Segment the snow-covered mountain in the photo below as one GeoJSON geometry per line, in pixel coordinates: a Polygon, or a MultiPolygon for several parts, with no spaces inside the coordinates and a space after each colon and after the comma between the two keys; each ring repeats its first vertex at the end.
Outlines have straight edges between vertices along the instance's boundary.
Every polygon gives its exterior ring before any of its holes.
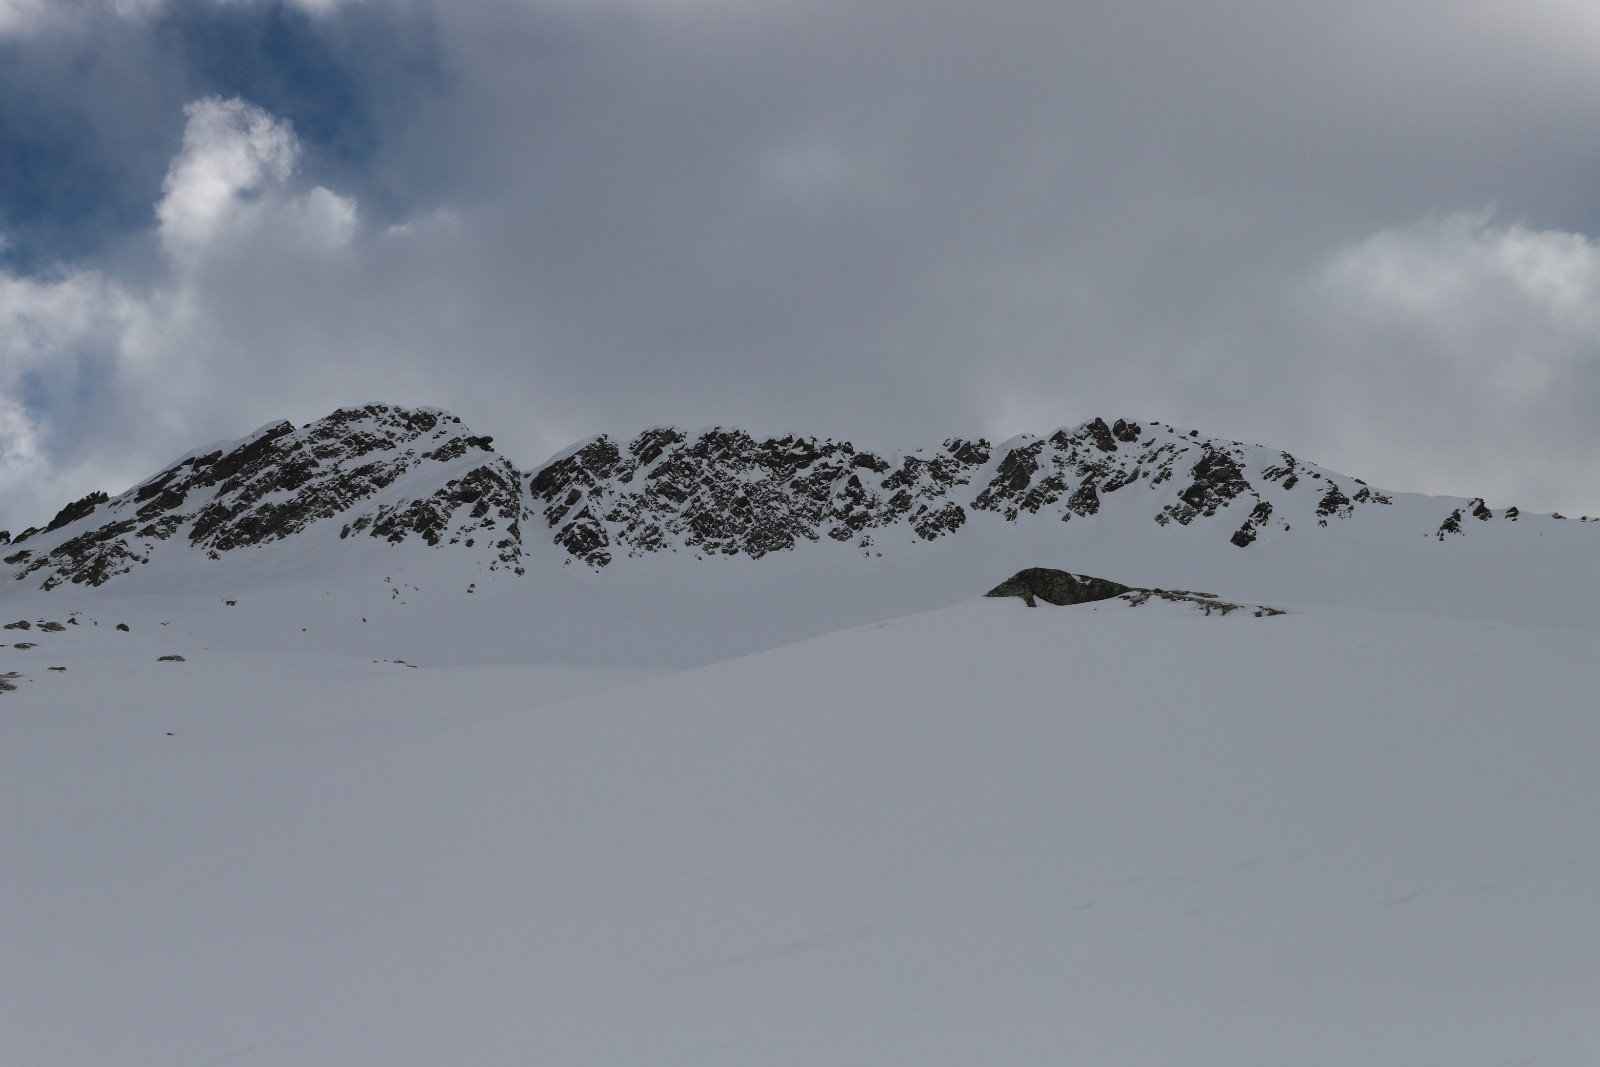
{"type": "Polygon", "coordinates": [[[808,544],[832,544],[865,556],[880,556],[886,547],[968,537],[976,527],[1150,524],[1194,529],[1196,538],[1246,551],[1283,537],[1315,538],[1316,532],[1376,510],[1398,509],[1394,536],[1467,537],[1484,523],[1525,521],[1542,528],[1553,520],[1472,500],[1397,496],[1275,450],[1160,424],[1098,419],[1042,437],[1022,436],[1003,443],[952,438],[937,447],[884,455],[830,439],[790,436],[760,440],[736,429],[651,429],[626,442],[594,437],[526,473],[442,410],[371,406],[337,411],[298,429],[281,421],[240,439],[198,449],[115,498],[99,492],[67,505],[43,528],[23,530],[7,545],[1,577],[49,588],[68,583],[99,587],[160,558],[196,553],[212,561],[330,530],[357,544],[418,542],[481,560],[488,572],[525,573],[529,556],[554,544],[561,559],[600,569],[619,560],[673,554],[760,558],[808,544]]]}
{"type": "Polygon", "coordinates": [[[80,499],[0,553],[0,1064],[645,1064],[743,1067],[769,1064],[1399,1067],[1600,1063],[1600,854],[1595,850],[1600,524],[1380,489],[1270,449],[1124,418],[996,444],[972,439],[895,455],[828,440],[656,428],[625,442],[601,436],[524,470],[445,412],[374,405],[196,450],[130,490],[80,499]]]}
{"type": "Polygon", "coordinates": [[[112,499],[101,491],[66,505],[44,528],[21,531],[4,560],[15,580],[34,580],[47,589],[68,582],[97,586],[146,564],[159,552],[192,551],[216,561],[224,554],[291,539],[317,525],[338,522],[342,537],[355,533],[393,542],[416,538],[428,543],[481,547],[491,567],[520,570],[523,499],[520,473],[491,449],[491,439],[472,436],[455,417],[439,411],[374,405],[361,409],[343,409],[297,430],[288,422],[271,423],[244,438],[193,451],[159,473],[112,499]]]}

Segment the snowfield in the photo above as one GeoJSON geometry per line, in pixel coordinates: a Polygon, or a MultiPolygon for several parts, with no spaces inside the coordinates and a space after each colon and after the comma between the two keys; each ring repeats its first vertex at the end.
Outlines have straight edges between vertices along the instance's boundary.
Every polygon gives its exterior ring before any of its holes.
{"type": "MultiPolygon", "coordinates": [[[[556,656],[538,640],[555,622],[521,625],[494,588],[448,596],[393,578],[386,589],[236,582],[235,606],[204,581],[176,593],[6,595],[0,614],[78,622],[59,632],[0,630],[2,671],[20,672],[0,714],[0,1062],[35,1065],[321,1064],[866,1065],[1074,1064],[1112,1067],[1591,1066],[1600,1061],[1600,803],[1597,633],[1574,594],[1554,624],[1443,610],[1451,590],[1426,615],[1297,601],[1288,616],[1204,616],[1179,604],[1046,606],[952,596],[906,571],[902,598],[945,596],[946,608],[842,629],[738,658],[715,657],[830,618],[788,585],[800,622],[765,624],[786,602],[723,596],[744,563],[702,564],[703,598],[657,596],[650,580],[589,577],[593,617],[553,584],[544,604],[585,634],[556,656]],[[632,601],[651,625],[620,623],[611,644],[597,620],[632,601]],[[711,627],[723,604],[723,630],[675,644],[668,627],[711,627]],[[678,663],[650,663],[654,634],[678,663]]],[[[850,600],[848,574],[823,587],[845,615],[897,600],[875,587],[850,600]]],[[[1261,598],[1272,581],[1220,583],[1217,569],[1188,587],[1261,598]]]]}
{"type": "Polygon", "coordinates": [[[1483,501],[1388,493],[1273,451],[1163,426],[1093,421],[1069,433],[879,456],[834,441],[656,429],[628,442],[599,438],[526,474],[447,413],[374,405],[204,448],[120,495],[92,494],[5,545],[0,595],[0,1065],[405,1065],[1293,1067],[1593,1067],[1600,1062],[1600,521],[1533,515],[1483,501]],[[1025,567],[1058,567],[1132,586],[1201,591],[1287,614],[1205,613],[1191,600],[1031,607],[980,595],[1025,567]]]}

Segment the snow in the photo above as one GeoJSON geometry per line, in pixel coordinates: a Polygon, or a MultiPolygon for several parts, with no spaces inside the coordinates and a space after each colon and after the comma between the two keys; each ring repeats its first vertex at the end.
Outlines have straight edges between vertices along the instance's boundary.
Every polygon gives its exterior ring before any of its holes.
{"type": "MultiPolygon", "coordinates": [[[[1518,1063],[1588,1067],[1600,1061],[1600,794],[1599,601],[1595,524],[1531,515],[1466,520],[1467,535],[1437,537],[1440,520],[1467,502],[1402,494],[1317,526],[1318,474],[1351,492],[1355,481],[1302,462],[1295,492],[1261,475],[1282,453],[1250,450],[1246,474],[1276,511],[1247,551],[1226,542],[1254,502],[1243,496],[1213,518],[1158,526],[1149,493],[1108,492],[1093,519],[972,513],[958,535],[926,543],[904,528],[874,529],[871,549],[823,541],[761,558],[698,559],[690,547],[588,569],[539,531],[524,538],[525,577],[492,570],[486,552],[339,536],[343,516],[212,561],[180,544],[98,589],[0,587],[0,640],[0,763],[0,1064],[322,1064],[1070,1064],[1088,1067],[1481,1067],[1518,1063]],[[980,593],[1031,565],[1287,608],[1285,616],[1210,615],[1167,601],[1031,608],[980,593]]],[[[359,506],[427,495],[472,458],[409,473],[359,506]]]]}
{"type": "MultiPolygon", "coordinates": [[[[102,607],[133,617],[136,598],[39,598],[80,622],[5,657],[26,678],[0,698],[0,944],[0,1061],[34,1064],[334,1063],[871,1064],[1065,1063],[1106,1065],[1593,1064],[1600,1055],[1600,851],[1596,847],[1595,630],[1312,606],[1279,618],[1205,617],[1178,605],[1046,607],[979,599],[676,672],[515,662],[406,666],[316,640],[297,650],[242,647],[283,643],[243,599],[233,607],[164,595],[123,634],[102,607]]],[[[331,626],[332,609],[303,598],[308,625],[331,626]]]]}

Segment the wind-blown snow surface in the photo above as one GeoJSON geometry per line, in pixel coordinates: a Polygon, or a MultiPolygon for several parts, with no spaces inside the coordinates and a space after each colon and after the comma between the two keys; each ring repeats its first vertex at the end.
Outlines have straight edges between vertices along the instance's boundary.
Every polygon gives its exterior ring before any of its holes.
{"type": "MultiPolygon", "coordinates": [[[[4,631],[27,675],[0,706],[0,1062],[35,1064],[1056,1064],[1167,1067],[1590,1064],[1600,1062],[1600,806],[1596,628],[1314,607],[1276,618],[1204,617],[1171,605],[1042,608],[982,599],[675,673],[471,663],[447,635],[420,668],[375,660],[329,621],[362,605],[305,607],[306,635],[245,637],[286,606],[223,605],[203,586],[186,601],[42,597],[29,605],[80,621],[57,633],[4,631]]],[[[388,637],[408,637],[395,595],[388,637]]],[[[642,635],[608,650],[621,663],[642,635]]]]}

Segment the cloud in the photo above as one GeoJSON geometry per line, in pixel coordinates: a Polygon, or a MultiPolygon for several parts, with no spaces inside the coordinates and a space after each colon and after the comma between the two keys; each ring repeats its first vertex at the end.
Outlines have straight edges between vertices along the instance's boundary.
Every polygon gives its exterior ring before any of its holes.
{"type": "Polygon", "coordinates": [[[142,19],[152,16],[164,6],[167,0],[0,0],[0,39],[8,37],[28,37],[44,33],[78,29],[104,12],[123,19],[142,19]]]}
{"type": "Polygon", "coordinates": [[[230,410],[218,397],[236,383],[255,353],[233,336],[242,294],[264,289],[273,299],[271,314],[282,314],[293,301],[292,289],[265,288],[257,271],[296,278],[313,285],[324,278],[329,259],[348,247],[357,231],[356,203],[318,185],[301,192],[294,183],[299,144],[289,125],[242,101],[211,97],[190,104],[180,152],[171,162],[152,231],[166,262],[158,273],[120,279],[97,268],[57,269],[37,278],[0,271],[0,492],[17,510],[48,507],[50,496],[134,480],[162,454],[184,450],[183,435],[194,432],[198,409],[230,410]]]}
{"type": "Polygon", "coordinates": [[[1563,497],[1600,500],[1600,446],[1587,431],[1600,398],[1600,244],[1583,234],[1495,222],[1490,212],[1459,212],[1381,231],[1334,254],[1309,289],[1321,344],[1328,357],[1320,386],[1338,399],[1336,409],[1346,411],[1345,448],[1364,436],[1368,444],[1354,449],[1370,467],[1384,469],[1392,482],[1490,494],[1509,504],[1529,496],[1543,503],[1563,497]],[[1386,437],[1373,434],[1373,426],[1400,428],[1386,437]]]}
{"type": "MultiPolygon", "coordinates": [[[[176,0],[0,0],[0,38],[10,36],[21,37],[80,25],[104,12],[130,22],[145,21],[158,17],[173,4],[176,0]]],[[[203,0],[218,7],[283,5],[316,16],[328,15],[343,6],[363,2],[363,0],[203,0]]]]}
{"type": "Polygon", "coordinates": [[[43,0],[0,0],[0,35],[25,33],[33,30],[44,15],[46,10],[43,0]]]}
{"type": "Polygon", "coordinates": [[[95,466],[94,455],[74,457],[55,436],[55,427],[69,423],[103,398],[95,396],[141,312],[137,300],[95,271],[82,271],[43,281],[0,274],[0,494],[13,498],[19,512],[13,533],[24,518],[66,502],[55,498],[64,485],[76,485],[80,465],[95,466]]]}
{"type": "Polygon", "coordinates": [[[160,236],[168,250],[179,255],[211,243],[226,229],[255,227],[270,204],[252,201],[265,187],[281,187],[292,173],[298,149],[292,130],[260,109],[239,100],[224,100],[214,97],[194,102],[184,109],[187,118],[182,151],[169,168],[156,209],[160,236]]]}
{"type": "Polygon", "coordinates": [[[283,195],[301,149],[290,125],[241,100],[211,97],[188,104],[182,149],[169,168],[156,209],[157,231],[165,250],[177,260],[198,256],[226,241],[259,240],[267,228],[327,250],[347,244],[354,231],[357,213],[353,202],[318,186],[298,200],[283,195]]]}
{"type": "Polygon", "coordinates": [[[829,433],[883,448],[976,432],[1001,437],[1105,415],[1153,418],[1274,445],[1391,487],[1489,495],[1525,506],[1595,510],[1594,457],[1580,412],[1594,397],[1586,272],[1600,220],[1593,164],[1600,65],[1555,0],[1512,9],[1491,0],[1357,0],[1340,6],[1001,1],[982,8],[891,0],[452,0],[365,0],[312,15],[283,3],[174,0],[124,19],[63,2],[82,30],[0,47],[0,226],[17,238],[6,261],[23,304],[66,284],[109,309],[92,330],[46,329],[26,372],[4,369],[9,430],[36,474],[0,490],[0,519],[95,488],[115,489],[198,442],[374,399],[448,406],[527,464],[585,434],[670,422],[829,433]],[[1491,202],[1497,216],[1452,214],[1491,202]]]}

